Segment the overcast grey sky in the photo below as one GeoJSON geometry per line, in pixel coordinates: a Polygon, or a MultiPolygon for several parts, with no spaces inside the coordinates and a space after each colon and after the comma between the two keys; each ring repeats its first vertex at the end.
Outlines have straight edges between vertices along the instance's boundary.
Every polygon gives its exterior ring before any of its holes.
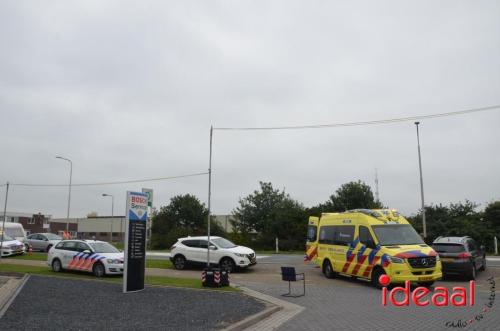
{"type": "MultiPolygon", "coordinates": [[[[500,104],[500,1],[492,1],[190,1],[5,1],[0,2],[0,183],[67,183],[69,164],[54,158],[57,154],[73,159],[73,183],[169,176],[207,171],[209,127],[321,124],[371,120],[446,112],[500,104]]],[[[414,122],[318,130],[263,132],[215,132],[213,168],[213,213],[230,213],[240,198],[258,188],[258,181],[269,181],[308,206],[323,202],[344,182],[361,179],[374,187],[374,168],[378,169],[382,202],[407,214],[417,212],[420,200],[416,138],[414,122]]],[[[426,203],[448,203],[468,199],[483,204],[500,197],[500,110],[425,121],[420,125],[426,203]]],[[[207,176],[161,182],[97,187],[74,187],[71,216],[81,217],[94,210],[103,215],[110,213],[110,201],[100,194],[115,194],[115,214],[124,214],[125,190],[155,189],[155,206],[165,205],[176,194],[192,193],[207,201],[207,176]]],[[[61,217],[66,215],[67,189],[11,187],[8,211],[39,212],[61,217]]],[[[0,187],[2,206],[5,189],[0,187]]]]}

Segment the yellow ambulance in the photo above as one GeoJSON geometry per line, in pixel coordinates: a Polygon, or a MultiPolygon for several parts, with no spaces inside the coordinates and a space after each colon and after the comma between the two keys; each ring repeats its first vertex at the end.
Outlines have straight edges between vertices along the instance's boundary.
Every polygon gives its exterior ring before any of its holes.
{"type": "Polygon", "coordinates": [[[438,254],[426,244],[405,218],[395,210],[383,209],[378,210],[358,209],[342,213],[323,213],[320,218],[314,217],[309,217],[305,260],[311,261],[320,266],[326,277],[332,278],[339,274],[370,280],[375,286],[380,287],[379,278],[382,274],[387,274],[390,278],[392,283],[402,283],[407,280],[422,286],[429,286],[442,277],[441,264],[438,254]]]}

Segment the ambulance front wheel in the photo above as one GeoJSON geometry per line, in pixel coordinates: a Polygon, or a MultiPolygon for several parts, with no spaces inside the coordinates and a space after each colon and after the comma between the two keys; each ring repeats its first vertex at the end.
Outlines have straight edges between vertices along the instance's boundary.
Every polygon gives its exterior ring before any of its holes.
{"type": "Polygon", "coordinates": [[[331,264],[330,261],[326,260],[323,264],[323,272],[327,278],[334,278],[335,276],[335,272],[334,272],[331,264]]]}
{"type": "Polygon", "coordinates": [[[378,288],[382,288],[384,286],[380,283],[379,279],[381,275],[387,274],[386,273],[382,267],[378,266],[374,268],[372,272],[371,281],[374,286],[378,288]]]}

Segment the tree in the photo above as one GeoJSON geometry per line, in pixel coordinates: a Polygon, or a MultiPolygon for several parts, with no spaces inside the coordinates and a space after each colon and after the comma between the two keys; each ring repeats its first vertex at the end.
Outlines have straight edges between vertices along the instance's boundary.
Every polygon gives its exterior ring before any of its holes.
{"type": "MultiPolygon", "coordinates": [[[[478,205],[470,201],[466,200],[465,202],[452,203],[448,206],[438,205],[425,206],[427,231],[427,243],[432,243],[434,239],[440,236],[470,236],[480,243],[491,249],[493,240],[494,232],[491,221],[485,216],[486,212],[480,212],[476,211],[478,205]]],[[[422,234],[422,214],[420,210],[419,214],[409,217],[408,219],[418,232],[422,234]]]]}
{"type": "Polygon", "coordinates": [[[497,235],[500,235],[500,201],[496,201],[492,202],[485,208],[484,213],[484,217],[485,221],[489,222],[493,228],[494,228],[497,235]]]}
{"type": "MultiPolygon", "coordinates": [[[[200,235],[207,235],[207,222],[208,210],[202,202],[194,195],[187,194],[172,197],[168,205],[163,207],[153,216],[152,223],[152,246],[157,249],[169,248],[180,237],[200,235]]],[[[212,234],[217,235],[223,234],[223,230],[215,222],[211,222],[211,230],[212,234]]]]}
{"type": "Polygon", "coordinates": [[[344,184],[339,188],[330,197],[326,202],[310,208],[308,210],[311,214],[319,216],[323,212],[341,212],[354,209],[360,209],[364,208],[369,209],[379,209],[384,207],[380,202],[375,200],[370,186],[359,180],[356,182],[352,181],[344,184]]]}
{"type": "Polygon", "coordinates": [[[273,188],[271,183],[259,182],[260,186],[260,191],[255,191],[244,198],[239,200],[239,206],[232,211],[237,221],[233,222],[233,227],[239,235],[238,239],[248,243],[253,233],[257,232],[253,244],[261,248],[273,249],[275,237],[279,237],[281,249],[302,249],[305,239],[307,224],[307,216],[305,212],[305,208],[298,202],[290,197],[284,190],[282,191],[273,188]]]}

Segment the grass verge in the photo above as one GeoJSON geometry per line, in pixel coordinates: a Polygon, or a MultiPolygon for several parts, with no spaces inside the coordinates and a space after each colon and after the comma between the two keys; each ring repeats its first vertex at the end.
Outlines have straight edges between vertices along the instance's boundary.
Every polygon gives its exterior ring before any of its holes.
{"type": "Polygon", "coordinates": [[[47,253],[41,252],[33,252],[31,256],[27,253],[26,253],[22,255],[18,255],[14,256],[6,257],[8,259],[12,259],[29,260],[46,261],[47,259],[47,253]]]}
{"type": "MultiPolygon", "coordinates": [[[[146,268],[174,269],[170,260],[160,259],[153,259],[148,258],[146,261],[146,268]]],[[[39,252],[33,252],[32,256],[27,254],[8,257],[5,259],[14,260],[24,260],[47,261],[47,253],[39,252]]]]}
{"type": "MultiPolygon", "coordinates": [[[[46,267],[31,266],[10,264],[0,264],[0,272],[6,273],[31,274],[56,277],[63,277],[93,280],[97,280],[97,278],[90,274],[82,272],[76,272],[68,271],[57,273],[46,267]]],[[[147,285],[166,286],[200,289],[206,289],[201,285],[201,280],[195,279],[178,278],[159,276],[145,276],[145,282],[147,285]]],[[[117,283],[122,283],[122,276],[108,276],[99,280],[108,282],[117,283]]],[[[211,289],[225,291],[241,291],[233,287],[222,287],[220,288],[209,288],[211,289]]]]}

